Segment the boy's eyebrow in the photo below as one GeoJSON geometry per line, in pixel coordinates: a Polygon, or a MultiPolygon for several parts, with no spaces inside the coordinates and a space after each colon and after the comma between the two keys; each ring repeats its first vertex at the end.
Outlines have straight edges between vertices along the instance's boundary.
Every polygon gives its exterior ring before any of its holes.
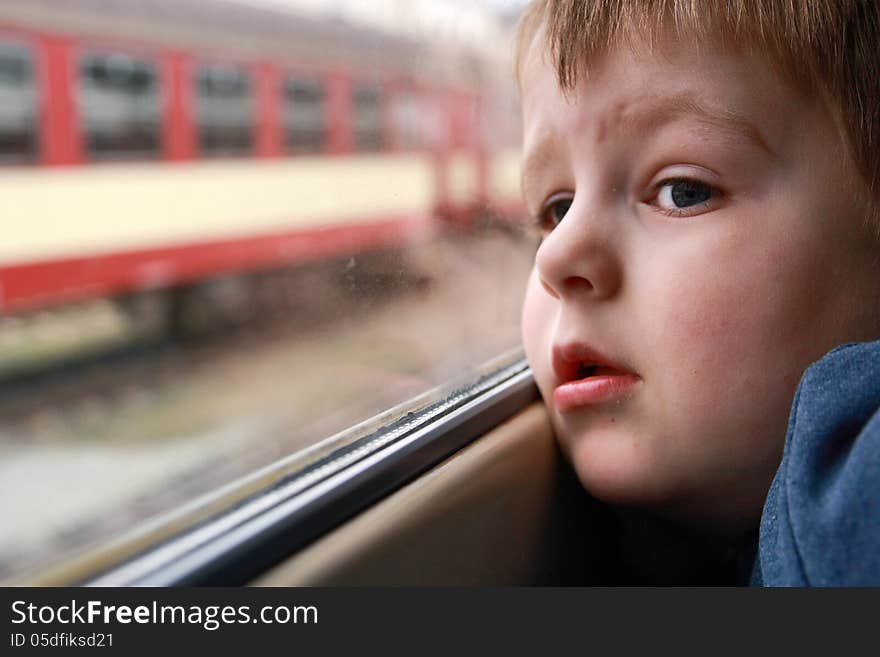
{"type": "MultiPolygon", "coordinates": [[[[711,108],[697,101],[691,95],[669,96],[658,102],[648,102],[644,109],[619,112],[601,121],[603,137],[612,132],[616,134],[655,130],[683,115],[690,115],[702,122],[711,124],[729,132],[733,132],[743,136],[759,148],[774,158],[778,157],[758,129],[742,114],[730,109],[711,108]]],[[[521,186],[523,196],[528,199],[528,189],[536,174],[557,152],[558,145],[554,137],[547,135],[525,154],[522,167],[521,186]]]]}
{"type": "Polygon", "coordinates": [[[668,96],[656,101],[647,101],[644,108],[637,111],[623,111],[609,118],[620,124],[619,132],[656,129],[683,115],[689,115],[703,122],[711,124],[726,131],[739,133],[768,154],[776,158],[776,155],[761,133],[745,115],[731,108],[713,106],[702,102],[689,92],[676,95],[668,96]]]}

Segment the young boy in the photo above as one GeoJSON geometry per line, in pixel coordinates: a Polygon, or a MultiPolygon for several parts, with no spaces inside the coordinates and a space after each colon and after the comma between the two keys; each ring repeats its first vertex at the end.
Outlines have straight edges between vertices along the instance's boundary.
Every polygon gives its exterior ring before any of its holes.
{"type": "Polygon", "coordinates": [[[880,4],[869,0],[665,0],[534,0],[520,23],[517,64],[524,118],[523,195],[543,234],[524,303],[522,328],[526,352],[562,448],[586,490],[630,518],[634,509],[664,524],[737,544],[761,531],[750,581],[770,585],[880,584],[880,341],[880,279],[880,4]]]}

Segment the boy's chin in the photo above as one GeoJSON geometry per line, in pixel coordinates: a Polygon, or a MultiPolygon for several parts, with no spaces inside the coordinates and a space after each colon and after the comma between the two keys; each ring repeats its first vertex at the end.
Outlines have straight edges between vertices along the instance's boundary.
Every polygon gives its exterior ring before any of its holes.
{"type": "Polygon", "coordinates": [[[759,520],[762,504],[753,504],[729,507],[724,500],[719,500],[716,491],[692,488],[684,477],[679,477],[673,472],[666,472],[647,459],[615,459],[614,455],[598,455],[587,449],[575,450],[571,453],[570,460],[576,475],[587,492],[597,500],[612,507],[641,512],[669,522],[689,531],[710,536],[735,538],[754,530],[759,520]]]}
{"type": "Polygon", "coordinates": [[[714,535],[736,536],[750,530],[757,524],[763,505],[763,495],[757,486],[738,486],[735,478],[722,481],[723,469],[708,467],[701,473],[694,470],[703,462],[715,462],[707,455],[693,454],[685,461],[670,452],[671,440],[648,433],[637,415],[622,412],[614,415],[589,414],[553,415],[553,423],[560,447],[585,490],[593,497],[608,505],[642,510],[691,530],[714,535]]]}
{"type": "Polygon", "coordinates": [[[561,437],[563,449],[582,485],[594,497],[601,501],[615,505],[659,508],[677,504],[682,491],[672,473],[667,473],[640,441],[628,435],[624,428],[612,426],[602,428],[593,427],[586,435],[565,436],[561,437]]]}
{"type": "Polygon", "coordinates": [[[592,430],[588,436],[563,441],[563,450],[583,487],[592,497],[611,506],[642,510],[690,529],[712,533],[728,533],[728,523],[718,515],[718,506],[708,503],[712,496],[708,490],[698,490],[693,487],[693,477],[670,467],[650,451],[645,443],[630,436],[621,428],[608,428],[601,430],[592,430]]]}

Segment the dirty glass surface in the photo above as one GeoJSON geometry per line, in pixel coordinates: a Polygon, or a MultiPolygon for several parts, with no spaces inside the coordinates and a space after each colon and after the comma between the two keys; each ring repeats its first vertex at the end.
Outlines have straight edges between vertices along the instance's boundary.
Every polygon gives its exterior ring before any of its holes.
{"type": "Polygon", "coordinates": [[[520,303],[536,245],[525,226],[518,185],[519,120],[509,57],[516,4],[442,2],[371,3],[372,12],[345,13],[346,3],[211,0],[7,1],[0,6],[0,185],[7,217],[0,252],[0,561],[0,582],[65,583],[101,565],[118,546],[217,496],[260,468],[301,453],[303,466],[321,442],[408,400],[483,372],[486,364],[518,357],[520,303]]]}

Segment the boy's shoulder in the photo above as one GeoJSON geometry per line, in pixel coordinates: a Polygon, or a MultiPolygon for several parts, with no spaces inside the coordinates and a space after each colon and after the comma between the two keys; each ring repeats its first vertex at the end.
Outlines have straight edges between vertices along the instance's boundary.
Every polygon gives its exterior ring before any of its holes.
{"type": "Polygon", "coordinates": [[[775,586],[836,586],[880,584],[880,341],[843,345],[831,351],[805,371],[794,398],[782,461],[770,489],[762,516],[757,557],[751,583],[775,586]]]}

